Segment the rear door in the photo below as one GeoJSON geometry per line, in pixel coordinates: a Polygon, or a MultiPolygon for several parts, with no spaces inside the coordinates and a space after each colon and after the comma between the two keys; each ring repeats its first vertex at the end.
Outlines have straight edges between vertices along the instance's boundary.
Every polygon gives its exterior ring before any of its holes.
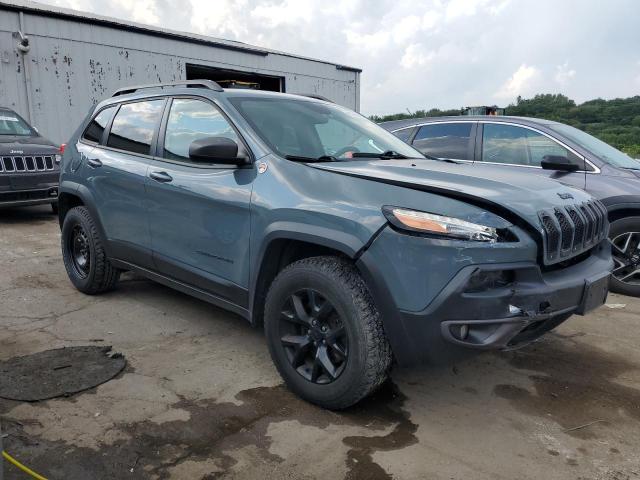
{"type": "Polygon", "coordinates": [[[533,175],[542,175],[580,189],[585,189],[586,175],[584,168],[585,162],[583,158],[551,137],[534,129],[517,125],[502,123],[481,122],[479,126],[477,153],[477,161],[475,165],[481,167],[489,165],[500,165],[515,172],[533,175]],[[567,157],[571,161],[584,167],[578,172],[565,172],[541,169],[541,161],[545,155],[551,155],[567,157]]]}
{"type": "Polygon", "coordinates": [[[157,270],[170,277],[196,287],[234,304],[246,307],[249,266],[250,202],[255,171],[253,167],[237,167],[232,165],[208,164],[191,160],[188,154],[190,143],[203,137],[223,136],[242,144],[240,136],[231,123],[219,108],[207,99],[188,97],[177,97],[172,100],[165,114],[156,152],[147,178],[147,193],[154,262],[157,270]]]}
{"type": "Polygon", "coordinates": [[[439,122],[420,126],[411,141],[412,146],[425,154],[438,158],[467,161],[474,161],[475,137],[476,122],[439,122]]]}
{"type": "Polygon", "coordinates": [[[144,267],[151,267],[151,242],[146,207],[145,181],[151,157],[151,149],[154,145],[166,98],[157,98],[148,100],[125,103],[113,108],[117,109],[109,120],[106,126],[99,123],[104,120],[98,115],[86,130],[84,136],[87,141],[94,141],[96,147],[87,154],[84,167],[86,172],[85,176],[89,189],[93,193],[96,209],[109,242],[110,256],[144,267]],[[102,136],[99,143],[95,141],[102,136]]]}

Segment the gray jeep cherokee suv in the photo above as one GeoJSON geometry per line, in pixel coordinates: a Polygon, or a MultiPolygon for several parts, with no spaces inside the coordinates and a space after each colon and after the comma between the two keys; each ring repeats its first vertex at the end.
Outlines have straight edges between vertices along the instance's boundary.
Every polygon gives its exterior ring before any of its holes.
{"type": "Polygon", "coordinates": [[[400,365],[445,361],[479,350],[512,348],[526,344],[575,314],[583,314],[604,303],[612,264],[605,207],[586,193],[547,179],[532,178],[499,169],[481,171],[470,166],[431,160],[357,113],[320,99],[260,91],[224,90],[211,81],[194,81],[121,90],[97,106],[72,137],[63,157],[59,213],[64,263],[72,283],[81,291],[92,295],[114,288],[121,271],[130,270],[231,311],[264,328],[273,361],[289,387],[303,398],[328,408],[347,408],[384,382],[393,359],[400,365]]]}
{"type": "Polygon", "coordinates": [[[59,147],[43,137],[13,110],[0,107],[0,207],[8,207],[47,204],[51,204],[54,212],[57,212],[57,206],[60,153],[59,147]]]}

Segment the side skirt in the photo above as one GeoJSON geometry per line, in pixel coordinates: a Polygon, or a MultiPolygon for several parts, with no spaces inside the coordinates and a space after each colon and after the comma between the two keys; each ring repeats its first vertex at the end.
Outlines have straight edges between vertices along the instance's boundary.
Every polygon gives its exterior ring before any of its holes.
{"type": "Polygon", "coordinates": [[[121,269],[133,271],[149,279],[214,305],[221,308],[237,314],[250,321],[250,312],[246,309],[226,300],[192,286],[168,277],[153,271],[122,260],[112,259],[108,259],[114,266],[121,269]]]}

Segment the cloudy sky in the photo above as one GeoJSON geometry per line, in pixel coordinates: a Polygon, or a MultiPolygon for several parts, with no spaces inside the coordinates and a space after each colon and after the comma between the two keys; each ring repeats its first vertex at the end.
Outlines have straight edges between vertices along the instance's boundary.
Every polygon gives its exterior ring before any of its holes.
{"type": "Polygon", "coordinates": [[[476,104],[509,104],[519,95],[526,97],[538,93],[563,93],[579,102],[598,97],[613,98],[640,94],[640,0],[235,0],[43,0],[62,6],[169,28],[231,39],[362,68],[361,109],[364,114],[381,114],[435,107],[452,108],[476,104]]]}

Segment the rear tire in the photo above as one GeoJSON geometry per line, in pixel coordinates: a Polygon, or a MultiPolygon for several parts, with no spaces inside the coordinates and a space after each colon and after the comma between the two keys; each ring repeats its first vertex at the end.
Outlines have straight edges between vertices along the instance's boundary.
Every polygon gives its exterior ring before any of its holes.
{"type": "Polygon", "coordinates": [[[611,223],[609,236],[612,242],[612,252],[614,257],[615,263],[614,269],[610,284],[610,290],[616,293],[637,297],[640,297],[640,217],[627,217],[615,221],[611,223]],[[626,275],[631,275],[628,279],[626,275]]]}
{"type": "Polygon", "coordinates": [[[68,210],[63,222],[61,241],[63,260],[69,278],[75,287],[80,291],[87,294],[96,294],[105,292],[113,289],[119,279],[120,271],[112,265],[107,258],[104,248],[95,223],[86,207],[80,206],[68,210]]]}
{"type": "Polygon", "coordinates": [[[289,265],[274,279],[267,296],[265,310],[265,331],[272,359],[289,389],[307,401],[329,409],[342,409],[353,405],[374,391],[387,379],[392,357],[391,350],[383,329],[381,317],[362,278],[352,263],[337,257],[325,256],[304,259],[289,265]]]}

